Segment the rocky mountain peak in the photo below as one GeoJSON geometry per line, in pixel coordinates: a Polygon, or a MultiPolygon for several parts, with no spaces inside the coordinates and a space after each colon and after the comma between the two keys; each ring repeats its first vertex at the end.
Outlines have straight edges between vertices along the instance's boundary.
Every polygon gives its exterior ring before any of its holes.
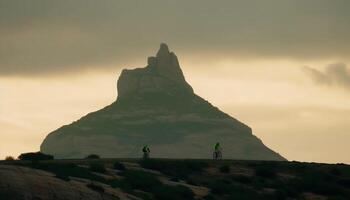
{"type": "Polygon", "coordinates": [[[164,43],[162,43],[155,57],[148,57],[148,65],[143,68],[137,68],[132,70],[124,69],[118,81],[118,98],[130,97],[135,96],[141,95],[147,93],[157,92],[171,94],[175,95],[179,93],[193,93],[193,89],[191,87],[186,81],[182,71],[179,64],[177,57],[174,52],[170,52],[168,46],[164,43]]]}
{"type": "Polygon", "coordinates": [[[181,82],[185,82],[185,79],[183,73],[181,69],[176,55],[172,52],[170,52],[168,46],[164,43],[162,43],[156,55],[156,57],[149,57],[148,60],[148,66],[146,67],[150,68],[155,71],[160,75],[172,80],[181,82]]]}
{"type": "Polygon", "coordinates": [[[159,58],[163,56],[166,56],[170,54],[169,48],[168,48],[167,44],[163,43],[162,44],[161,42],[160,47],[156,55],[157,55],[157,58],[159,58]]]}
{"type": "Polygon", "coordinates": [[[87,115],[69,125],[64,126],[52,132],[46,137],[41,146],[41,151],[59,158],[82,158],[92,153],[105,157],[113,158],[134,158],[142,156],[140,150],[145,144],[151,145],[153,158],[212,158],[212,145],[219,140],[225,149],[224,154],[226,159],[285,160],[284,158],[267,147],[256,137],[252,133],[251,128],[225,113],[194,93],[191,87],[185,80],[176,55],[170,51],[166,44],[161,44],[156,56],[148,58],[148,64],[144,68],[128,69],[123,70],[118,80],[118,99],[110,105],[102,109],[87,115]]]}

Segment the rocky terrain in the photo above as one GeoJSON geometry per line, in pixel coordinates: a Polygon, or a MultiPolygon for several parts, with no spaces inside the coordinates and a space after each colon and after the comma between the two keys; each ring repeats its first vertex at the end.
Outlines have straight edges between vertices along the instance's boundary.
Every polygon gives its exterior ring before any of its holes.
{"type": "Polygon", "coordinates": [[[46,137],[41,146],[41,152],[53,155],[57,158],[81,158],[93,153],[112,158],[121,157],[139,157],[143,145],[150,145],[153,157],[166,158],[212,158],[212,147],[216,142],[220,142],[224,150],[223,158],[263,160],[284,160],[284,158],[264,145],[261,140],[252,134],[251,128],[232,117],[221,111],[202,98],[195,94],[192,88],[186,81],[175,54],[169,51],[168,46],[162,43],[156,57],[148,57],[148,63],[146,67],[129,70],[123,70],[118,81],[118,99],[110,105],[98,111],[91,113],[72,123],[55,130],[46,137]]]}
{"type": "Polygon", "coordinates": [[[149,200],[189,200],[193,199],[212,200],[227,200],[232,199],[249,200],[256,199],[281,200],[285,199],[322,200],[343,200],[350,199],[350,166],[343,164],[326,164],[274,161],[193,160],[151,159],[147,160],[129,159],[88,159],[84,160],[57,160],[33,162],[27,161],[0,161],[0,199],[13,200],[61,200],[65,199],[74,200],[84,199],[105,200],[129,199],[134,200],[142,199],[149,200]]]}

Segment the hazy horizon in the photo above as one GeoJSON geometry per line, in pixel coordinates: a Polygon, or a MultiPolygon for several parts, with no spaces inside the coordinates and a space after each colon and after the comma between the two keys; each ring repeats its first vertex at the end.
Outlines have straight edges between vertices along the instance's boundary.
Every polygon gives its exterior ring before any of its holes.
{"type": "Polygon", "coordinates": [[[48,133],[85,115],[111,104],[117,97],[116,82],[122,69],[126,68],[145,67],[148,56],[154,55],[162,41],[177,54],[185,77],[196,93],[235,118],[250,126],[255,134],[269,147],[289,160],[334,163],[350,163],[349,151],[350,131],[350,70],[350,27],[348,23],[350,2],[344,0],[299,2],[270,0],[266,1],[175,1],[103,1],[61,1],[57,2],[0,0],[0,90],[0,159],[10,155],[17,157],[22,152],[37,151],[43,139],[48,133]]]}

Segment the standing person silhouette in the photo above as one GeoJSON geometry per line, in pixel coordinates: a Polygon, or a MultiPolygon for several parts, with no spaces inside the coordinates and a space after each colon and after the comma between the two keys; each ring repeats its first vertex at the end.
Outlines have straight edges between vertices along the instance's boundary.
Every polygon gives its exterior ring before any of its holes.
{"type": "Polygon", "coordinates": [[[143,159],[148,159],[150,155],[150,150],[148,146],[149,145],[145,145],[142,150],[143,154],[143,159]]]}
{"type": "Polygon", "coordinates": [[[221,159],[222,157],[222,150],[221,146],[219,142],[217,142],[214,147],[214,151],[213,158],[216,159],[221,159]]]}

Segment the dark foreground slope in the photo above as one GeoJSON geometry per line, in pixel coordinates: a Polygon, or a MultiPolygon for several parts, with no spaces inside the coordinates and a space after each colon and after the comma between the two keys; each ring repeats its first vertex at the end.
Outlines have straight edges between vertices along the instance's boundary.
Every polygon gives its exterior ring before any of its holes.
{"type": "Polygon", "coordinates": [[[215,142],[221,142],[225,152],[224,158],[264,160],[285,160],[281,156],[268,148],[256,137],[252,133],[251,128],[221,111],[194,93],[192,88],[185,79],[175,54],[169,51],[166,45],[162,44],[156,56],[148,58],[148,65],[144,68],[139,68],[131,70],[123,70],[118,81],[118,99],[110,105],[96,112],[92,113],[69,125],[64,126],[51,133],[46,137],[41,146],[42,152],[54,155],[59,158],[80,158],[92,153],[98,154],[107,157],[138,157],[143,145],[150,145],[153,156],[171,158],[210,158],[212,154],[212,148],[215,142]]]}
{"type": "Polygon", "coordinates": [[[100,160],[58,160],[35,163],[15,161],[0,164],[0,199],[31,200],[31,199],[50,200],[106,199],[110,200],[123,199],[170,200],[189,200],[193,199],[220,200],[238,199],[243,200],[257,200],[261,199],[272,200],[294,199],[315,200],[321,200],[325,199],[342,200],[350,199],[350,166],[342,164],[327,164],[269,161],[239,161],[225,160],[221,161],[203,160],[177,160],[161,159],[142,161],[135,159],[102,159],[100,160]]]}

